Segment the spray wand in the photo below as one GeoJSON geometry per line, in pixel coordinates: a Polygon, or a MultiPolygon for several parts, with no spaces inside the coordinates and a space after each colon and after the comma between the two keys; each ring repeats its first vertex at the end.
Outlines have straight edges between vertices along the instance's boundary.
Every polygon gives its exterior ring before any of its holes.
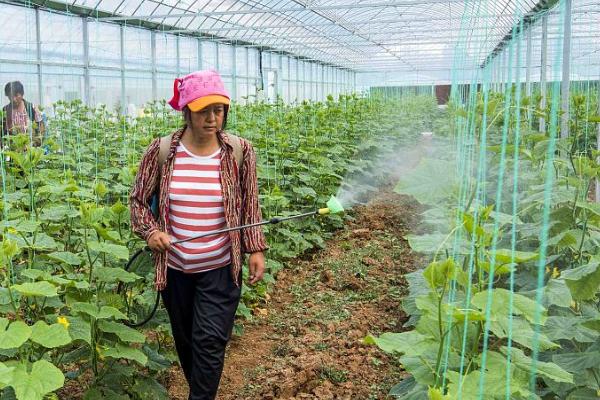
{"type": "MultiPolygon", "coordinates": [[[[270,224],[277,224],[285,221],[319,215],[334,214],[343,212],[344,208],[337,198],[332,195],[328,202],[326,203],[327,207],[310,212],[283,217],[276,217],[256,223],[223,229],[204,233],[200,235],[176,241],[171,242],[171,244],[181,243],[191,241],[196,239],[228,232],[258,226],[270,224]]],[[[144,325],[152,319],[157,310],[161,294],[157,292],[152,309],[146,314],[135,320],[128,320],[124,321],[126,325],[133,327],[138,327],[144,325]]],[[[129,271],[137,258],[143,254],[149,254],[150,248],[146,246],[134,254],[126,265],[125,270],[129,271]]],[[[124,289],[127,290],[120,281],[116,293],[121,293],[124,289]]],[[[129,304],[127,301],[128,307],[129,311],[129,304]]]]}
{"type": "MultiPolygon", "coordinates": [[[[171,242],[171,244],[177,244],[187,242],[206,237],[243,229],[271,224],[277,224],[285,221],[319,215],[334,214],[343,212],[344,208],[337,198],[332,195],[328,202],[326,203],[327,207],[318,209],[318,210],[300,214],[293,215],[285,217],[274,217],[270,219],[256,223],[221,229],[216,231],[206,232],[199,235],[171,242]]],[[[147,245],[143,250],[151,250],[147,245]]]]}

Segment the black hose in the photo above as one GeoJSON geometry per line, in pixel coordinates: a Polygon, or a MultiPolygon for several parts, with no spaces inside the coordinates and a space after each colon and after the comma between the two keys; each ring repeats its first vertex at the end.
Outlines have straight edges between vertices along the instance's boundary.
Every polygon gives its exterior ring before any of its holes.
{"type": "MultiPolygon", "coordinates": [[[[152,310],[144,320],[140,322],[132,322],[131,320],[127,320],[123,323],[130,327],[139,327],[144,325],[150,321],[154,316],[158,308],[160,300],[160,293],[161,292],[157,291],[156,298],[152,310]]],[[[135,260],[141,255],[147,251],[147,246],[138,250],[130,259],[126,265],[125,268],[126,271],[129,271],[135,260]]],[[[117,293],[120,294],[123,289],[123,285],[120,281],[117,289],[117,293]]]]}
{"type": "MultiPolygon", "coordinates": [[[[311,212],[284,217],[274,217],[268,220],[256,223],[223,229],[180,240],[171,242],[171,244],[177,244],[205,237],[242,229],[270,224],[277,224],[289,220],[311,216],[319,214],[319,211],[311,211],[311,212]]],[[[128,319],[124,324],[131,327],[139,327],[144,325],[152,319],[157,311],[160,300],[160,292],[157,290],[156,300],[151,312],[143,321],[134,323],[128,319]]],[[[149,246],[145,246],[133,255],[126,265],[125,270],[128,271],[133,263],[143,252],[150,251],[149,246]]],[[[119,294],[123,288],[121,281],[117,288],[117,293],[119,294]]]]}

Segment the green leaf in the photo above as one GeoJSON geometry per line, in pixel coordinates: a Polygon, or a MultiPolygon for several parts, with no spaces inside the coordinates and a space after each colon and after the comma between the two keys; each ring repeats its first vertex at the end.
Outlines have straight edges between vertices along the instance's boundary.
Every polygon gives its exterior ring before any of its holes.
{"type": "Polygon", "coordinates": [[[378,337],[374,337],[369,335],[362,341],[366,344],[375,344],[382,350],[387,353],[410,353],[411,355],[419,351],[420,347],[427,343],[433,343],[432,339],[422,335],[415,331],[406,331],[408,332],[396,333],[387,332],[378,337]]]}
{"type": "Polygon", "coordinates": [[[389,396],[391,396],[405,400],[428,400],[427,391],[427,387],[417,384],[417,383],[413,376],[410,376],[405,378],[399,383],[390,389],[389,396]]]}
{"type": "Polygon", "coordinates": [[[572,316],[573,317],[553,316],[549,316],[543,330],[551,340],[574,340],[581,343],[595,343],[600,334],[587,326],[585,321],[580,317],[572,316]]]}
{"type": "Polygon", "coordinates": [[[11,381],[12,383],[14,367],[8,367],[2,363],[0,361],[0,389],[10,385],[11,381]]]}
{"type": "Polygon", "coordinates": [[[497,249],[495,253],[496,259],[499,264],[509,263],[513,262],[520,263],[531,261],[538,257],[538,253],[530,252],[514,251],[514,261],[511,256],[512,252],[510,249],[497,249]]]}
{"type": "Polygon", "coordinates": [[[0,349],[9,349],[18,348],[26,342],[31,337],[31,328],[22,321],[16,321],[9,324],[9,320],[5,318],[0,318],[0,349]]]}
{"type": "Polygon", "coordinates": [[[99,314],[98,319],[108,319],[113,318],[118,320],[121,319],[127,319],[127,316],[117,309],[113,307],[109,306],[102,306],[99,314]]]}
{"type": "Polygon", "coordinates": [[[35,233],[40,225],[40,222],[34,220],[26,219],[28,220],[23,219],[14,220],[8,221],[2,223],[2,227],[7,228],[11,228],[21,233],[35,233]]]}
{"type": "Polygon", "coordinates": [[[77,340],[81,340],[91,345],[91,324],[87,321],[80,317],[75,317],[71,316],[68,318],[69,322],[69,333],[73,341],[77,340]]]}
{"type": "Polygon", "coordinates": [[[57,323],[50,325],[43,321],[38,321],[32,326],[31,340],[47,348],[54,348],[64,346],[70,343],[72,340],[67,329],[62,325],[57,323]]]}
{"type": "Polygon", "coordinates": [[[167,390],[159,383],[154,379],[147,377],[140,377],[136,379],[136,382],[132,389],[136,393],[140,399],[167,400],[169,398],[167,390]]]}
{"type": "Polygon", "coordinates": [[[103,351],[102,352],[102,356],[118,359],[126,359],[135,361],[144,367],[147,364],[148,360],[147,356],[143,352],[138,349],[131,347],[125,346],[118,342],[116,346],[103,351]]]}
{"type": "Polygon", "coordinates": [[[132,343],[143,343],[146,339],[145,335],[138,331],[134,329],[117,322],[108,321],[102,320],[99,324],[99,329],[103,331],[103,332],[112,333],[118,336],[121,341],[132,343]]]}
{"type": "Polygon", "coordinates": [[[590,300],[594,298],[600,287],[600,262],[594,261],[583,266],[561,272],[561,278],[565,280],[566,284],[569,289],[574,300],[590,300]]]}
{"type": "MultiPolygon", "coordinates": [[[[446,375],[449,382],[448,388],[449,398],[455,399],[459,398],[459,387],[460,389],[460,397],[466,400],[476,399],[480,397],[480,378],[481,374],[480,370],[476,370],[465,376],[461,376],[458,372],[452,371],[448,371],[446,375]]],[[[483,390],[486,398],[494,399],[505,391],[505,383],[498,375],[486,373],[483,390]]]]}
{"type": "Polygon", "coordinates": [[[298,194],[302,198],[316,198],[317,194],[313,188],[309,187],[295,187],[292,189],[294,193],[298,194]]]}
{"type": "Polygon", "coordinates": [[[73,312],[86,314],[94,318],[99,319],[108,319],[112,318],[119,319],[128,319],[125,315],[117,309],[113,307],[107,306],[102,306],[99,310],[99,308],[92,304],[88,303],[77,302],[72,304],[71,309],[72,307],[73,312]]]}
{"type": "Polygon", "coordinates": [[[16,256],[18,253],[19,255],[20,250],[19,246],[16,241],[8,239],[9,238],[4,238],[0,247],[0,256],[9,260],[16,256]]]}
{"type": "Polygon", "coordinates": [[[111,205],[111,210],[117,215],[125,212],[129,209],[119,201],[113,205],[112,207],[111,205]]]}
{"type": "Polygon", "coordinates": [[[589,211],[598,216],[600,216],[600,204],[596,203],[586,202],[578,202],[576,205],[577,208],[581,208],[589,211]]]}
{"type": "MultiPolygon", "coordinates": [[[[535,332],[530,324],[520,317],[513,317],[512,322],[512,330],[509,330],[509,318],[505,315],[496,316],[496,320],[490,323],[490,330],[499,338],[507,338],[511,336],[513,341],[532,350],[533,350],[534,346],[533,340],[535,336],[535,332]]],[[[537,337],[537,345],[542,350],[547,350],[560,347],[557,343],[553,343],[545,334],[539,333],[537,337]]]]}
{"type": "Polygon", "coordinates": [[[118,244],[121,244],[121,241],[118,235],[118,232],[110,231],[106,229],[99,224],[94,224],[93,226],[98,235],[105,240],[118,244]]]}
{"type": "Polygon", "coordinates": [[[547,307],[551,305],[556,305],[560,307],[570,307],[571,305],[572,299],[570,291],[563,279],[550,279],[544,289],[544,305],[547,307]]]}
{"type": "Polygon", "coordinates": [[[445,259],[447,260],[433,262],[428,265],[423,272],[425,279],[429,285],[433,289],[442,288],[455,277],[456,273],[456,265],[452,258],[445,259]]]}
{"type": "Polygon", "coordinates": [[[14,389],[18,400],[43,400],[45,395],[61,388],[64,384],[64,375],[58,368],[51,363],[45,360],[39,360],[34,363],[30,373],[27,370],[26,365],[19,364],[13,372],[13,381],[11,385],[14,389]]]}
{"type": "Polygon", "coordinates": [[[29,247],[40,250],[54,250],[58,248],[58,245],[54,239],[46,234],[42,232],[37,234],[35,238],[35,242],[29,247]]]}
{"type": "Polygon", "coordinates": [[[38,282],[31,282],[15,285],[10,288],[20,293],[25,296],[30,296],[51,297],[58,296],[57,289],[55,286],[46,281],[42,281],[38,282]]]}
{"type": "Polygon", "coordinates": [[[70,252],[53,252],[46,255],[49,259],[56,261],[69,265],[74,266],[78,266],[81,264],[81,260],[78,255],[70,252]]]}
{"type": "MultiPolygon", "coordinates": [[[[544,362],[537,360],[536,366],[537,374],[545,377],[557,382],[573,383],[573,376],[569,373],[553,363],[544,362]]],[[[513,365],[529,373],[531,370],[533,360],[524,354],[519,348],[513,347],[511,350],[511,360],[513,365]]],[[[508,354],[508,349],[504,346],[500,348],[503,354],[508,354]]]]}
{"type": "Polygon", "coordinates": [[[118,282],[131,283],[143,278],[133,273],[128,272],[121,268],[100,267],[96,267],[93,272],[93,275],[97,280],[108,283],[114,283],[118,282]]]}
{"type": "Polygon", "coordinates": [[[77,217],[79,214],[77,210],[69,208],[69,206],[60,205],[49,208],[45,208],[41,215],[41,219],[45,221],[52,221],[61,222],[65,220],[66,218],[70,218],[77,217]]]}
{"type": "Polygon", "coordinates": [[[570,393],[566,399],[567,400],[597,400],[600,396],[600,391],[589,388],[580,388],[570,393]]]}
{"type": "Polygon", "coordinates": [[[113,257],[120,260],[129,260],[129,249],[125,246],[119,245],[111,243],[101,242],[89,242],[88,247],[95,252],[104,253],[113,257]]]}
{"type": "Polygon", "coordinates": [[[587,352],[567,353],[563,353],[552,355],[552,361],[567,371],[575,374],[579,373],[582,369],[593,368],[598,368],[600,361],[600,351],[585,351],[587,352]]]}
{"type": "MultiPolygon", "coordinates": [[[[540,322],[543,326],[547,316],[546,309],[532,300],[522,295],[500,288],[496,288],[492,290],[491,318],[496,320],[496,317],[508,315],[511,296],[513,299],[513,307],[512,311],[513,315],[523,315],[530,323],[535,323],[536,315],[536,311],[540,313],[540,322]]],[[[473,297],[471,302],[482,310],[484,313],[487,307],[488,290],[478,293],[473,297]]]]}

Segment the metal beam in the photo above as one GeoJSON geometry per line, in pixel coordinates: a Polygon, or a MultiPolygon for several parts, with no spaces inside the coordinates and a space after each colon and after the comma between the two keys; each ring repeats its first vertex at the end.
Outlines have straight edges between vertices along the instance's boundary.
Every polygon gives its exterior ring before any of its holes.
{"type": "MultiPolygon", "coordinates": [[[[415,30],[414,28],[408,29],[404,29],[398,30],[394,29],[390,30],[381,30],[378,32],[357,32],[363,35],[365,35],[374,41],[376,36],[383,36],[387,38],[398,36],[402,36],[402,38],[407,39],[427,38],[431,39],[446,40],[450,39],[455,40],[461,39],[460,31],[455,28],[431,29],[423,31],[415,30]],[[438,35],[441,33],[448,33],[451,35],[438,35]]],[[[225,38],[216,40],[230,41],[241,40],[249,42],[265,39],[265,35],[278,37],[282,39],[303,39],[333,37],[337,38],[356,37],[356,33],[340,32],[329,32],[331,33],[307,31],[305,34],[293,35],[278,35],[277,33],[265,32],[261,35],[247,36],[232,36],[225,38]]],[[[469,36],[469,40],[476,39],[490,39],[490,34],[485,27],[480,27],[471,29],[472,32],[479,30],[487,33],[479,34],[473,34],[469,36]]],[[[591,30],[587,29],[580,32],[589,35],[589,37],[600,37],[600,30],[591,30]],[[596,35],[592,34],[596,31],[596,35]]],[[[196,32],[194,31],[179,31],[182,32],[196,32]]],[[[207,33],[209,31],[202,31],[207,33]]]]}
{"type": "MultiPolygon", "coordinates": [[[[232,27],[208,28],[202,28],[197,30],[179,29],[175,29],[168,32],[171,33],[201,32],[203,33],[214,32],[241,31],[271,29],[284,29],[292,27],[304,28],[309,27],[330,27],[335,24],[329,22],[320,22],[316,23],[301,23],[295,24],[291,23],[275,25],[254,26],[242,27],[238,26],[232,27]]],[[[412,24],[416,22],[445,21],[462,21],[463,15],[438,17],[432,16],[426,17],[422,17],[423,13],[403,13],[402,16],[406,18],[380,19],[377,20],[378,27],[383,30],[387,27],[381,27],[382,24],[412,24]]],[[[513,18],[515,14],[487,14],[478,16],[479,19],[513,18]]],[[[373,26],[373,20],[350,21],[344,21],[347,26],[373,26]]],[[[230,23],[232,22],[220,21],[223,23],[230,23]]]]}
{"type": "Polygon", "coordinates": [[[531,11],[524,15],[512,26],[510,28],[503,38],[496,46],[492,52],[487,56],[481,66],[483,68],[488,63],[507,46],[507,44],[511,42],[514,36],[520,36],[525,29],[529,29],[539,18],[542,14],[543,11],[549,10],[557,4],[561,0],[539,0],[537,4],[533,7],[531,11]],[[517,27],[517,29],[513,28],[517,27]]]}
{"type": "Polygon", "coordinates": [[[216,11],[202,11],[195,13],[184,13],[137,15],[118,17],[112,17],[100,18],[104,21],[122,21],[130,19],[141,19],[146,20],[172,18],[205,17],[262,14],[301,12],[334,11],[338,11],[364,9],[373,9],[393,7],[393,8],[402,7],[411,7],[420,5],[435,4],[463,3],[463,0],[402,0],[398,1],[378,2],[353,3],[328,5],[315,5],[299,7],[286,7],[266,9],[255,9],[216,11]]]}
{"type": "MultiPolygon", "coordinates": [[[[9,4],[29,8],[35,7],[50,12],[54,12],[64,14],[71,16],[76,15],[91,18],[96,22],[104,18],[116,17],[116,14],[108,12],[80,6],[76,6],[59,1],[51,0],[0,0],[0,3],[9,4]]],[[[135,19],[121,22],[128,25],[162,32],[171,34],[178,33],[183,33],[192,37],[215,40],[215,34],[205,35],[198,31],[180,30],[173,26],[149,21],[135,19]]],[[[253,47],[253,43],[247,43],[237,39],[234,41],[229,41],[241,45],[253,47]]],[[[258,47],[264,50],[278,51],[282,51],[263,45],[258,47]]],[[[310,59],[306,58],[310,61],[329,63],[321,59],[310,59]]],[[[331,66],[337,68],[343,68],[343,66],[331,63],[331,66]]],[[[331,25],[330,23],[325,25],[331,25]]]]}

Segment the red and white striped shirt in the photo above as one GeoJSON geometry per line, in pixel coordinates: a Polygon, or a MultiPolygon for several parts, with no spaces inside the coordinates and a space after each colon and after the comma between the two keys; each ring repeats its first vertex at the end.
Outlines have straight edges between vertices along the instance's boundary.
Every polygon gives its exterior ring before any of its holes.
{"type": "MultiPolygon", "coordinates": [[[[169,189],[169,216],[170,234],[173,240],[186,239],[207,232],[219,230],[227,227],[225,219],[220,173],[221,149],[209,156],[197,156],[188,151],[183,144],[179,143],[176,153],[172,177],[169,189]]],[[[208,271],[229,265],[231,261],[231,245],[228,232],[172,245],[168,255],[168,267],[191,273],[208,271]]]]}

